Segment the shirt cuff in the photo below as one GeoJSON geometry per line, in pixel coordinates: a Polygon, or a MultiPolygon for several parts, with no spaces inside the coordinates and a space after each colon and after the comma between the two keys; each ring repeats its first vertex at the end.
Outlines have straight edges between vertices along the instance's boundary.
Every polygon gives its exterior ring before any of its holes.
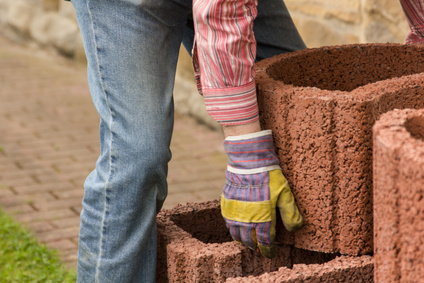
{"type": "Polygon", "coordinates": [[[259,119],[259,113],[256,94],[256,89],[255,80],[246,85],[235,87],[216,89],[203,89],[203,93],[206,109],[212,118],[222,125],[238,125],[251,123],[259,119]]]}

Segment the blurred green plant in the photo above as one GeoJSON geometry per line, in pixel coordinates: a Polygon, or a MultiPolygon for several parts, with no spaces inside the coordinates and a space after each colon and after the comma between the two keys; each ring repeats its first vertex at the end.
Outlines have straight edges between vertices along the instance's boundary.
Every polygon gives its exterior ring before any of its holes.
{"type": "Polygon", "coordinates": [[[44,245],[38,243],[37,239],[26,229],[1,210],[0,211],[0,283],[12,283],[37,282],[50,283],[63,282],[65,283],[76,282],[76,272],[67,270],[58,257],[57,252],[48,248],[44,245]]]}

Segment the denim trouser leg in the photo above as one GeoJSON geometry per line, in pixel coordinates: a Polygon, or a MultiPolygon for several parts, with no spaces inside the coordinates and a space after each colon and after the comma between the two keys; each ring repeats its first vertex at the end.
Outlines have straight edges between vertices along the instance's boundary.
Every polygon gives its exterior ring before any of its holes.
{"type": "Polygon", "coordinates": [[[175,0],[73,0],[88,60],[88,73],[90,90],[94,104],[100,116],[100,131],[101,153],[96,165],[96,169],[89,175],[85,183],[85,193],[81,218],[78,261],[78,282],[88,283],[93,282],[154,282],[156,261],[156,215],[167,194],[166,176],[168,163],[171,157],[169,148],[173,125],[173,104],[172,95],[177,58],[187,16],[192,6],[175,0]]]}
{"type": "MultiPolygon", "coordinates": [[[[72,0],[83,39],[88,62],[89,87],[94,104],[100,116],[100,136],[101,152],[95,169],[86,179],[79,242],[78,267],[78,282],[154,282],[156,261],[156,215],[167,194],[167,165],[171,157],[169,148],[173,124],[173,106],[172,95],[177,57],[191,7],[191,0],[72,0]]],[[[293,25],[281,0],[259,0],[259,17],[255,23],[255,31],[258,42],[258,58],[268,57],[277,53],[299,49],[304,46],[293,25]],[[272,16],[287,15],[277,20],[272,16]],[[267,28],[267,19],[271,27],[267,28]]],[[[190,48],[193,40],[188,39],[190,48]]]]}
{"type": "Polygon", "coordinates": [[[257,61],[274,56],[275,55],[287,52],[291,52],[297,50],[305,49],[306,47],[296,28],[286,7],[284,2],[281,0],[258,0],[258,16],[254,23],[254,31],[257,44],[257,55],[256,57],[257,61]]]}

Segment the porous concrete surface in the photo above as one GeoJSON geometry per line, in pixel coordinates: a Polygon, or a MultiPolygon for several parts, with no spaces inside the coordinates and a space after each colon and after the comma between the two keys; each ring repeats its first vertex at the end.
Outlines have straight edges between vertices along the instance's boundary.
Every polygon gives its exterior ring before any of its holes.
{"type": "Polygon", "coordinates": [[[295,264],[292,268],[282,267],[276,272],[266,273],[257,277],[250,276],[243,278],[232,278],[224,281],[228,283],[237,283],[248,282],[256,283],[260,282],[297,283],[334,282],[355,283],[374,282],[373,271],[374,267],[373,262],[373,257],[365,255],[357,257],[347,256],[341,256],[324,264],[313,264],[309,265],[301,264],[295,264]]]}
{"type": "MultiPolygon", "coordinates": [[[[71,267],[76,266],[77,247],[81,206],[83,195],[83,184],[86,177],[94,168],[99,152],[98,128],[99,118],[91,100],[87,82],[86,66],[40,50],[36,48],[28,48],[11,42],[0,35],[0,207],[22,224],[31,229],[41,242],[52,248],[56,248],[64,262],[71,267]]],[[[195,120],[177,113],[171,147],[173,157],[169,165],[168,188],[169,193],[165,204],[165,208],[171,208],[180,203],[202,201],[218,198],[225,182],[226,155],[222,147],[223,138],[221,133],[199,124],[195,120]]]]}
{"type": "Polygon", "coordinates": [[[304,50],[277,56],[260,62],[257,67],[257,83],[261,120],[264,127],[273,130],[276,149],[284,173],[288,179],[304,219],[304,227],[294,234],[287,234],[283,242],[300,248],[324,252],[338,252],[348,255],[366,254],[373,251],[372,190],[372,126],[381,114],[396,108],[424,108],[424,62],[424,47],[395,44],[364,44],[326,47],[304,50]]]}
{"type": "Polygon", "coordinates": [[[376,282],[422,282],[424,275],[424,147],[424,109],[418,110],[406,109],[408,110],[394,110],[383,115],[373,128],[374,139],[374,234],[375,274],[376,282]]]}
{"type": "MultiPolygon", "coordinates": [[[[272,259],[267,259],[256,252],[239,243],[232,241],[220,212],[219,201],[215,200],[202,203],[192,203],[178,206],[171,210],[162,211],[158,216],[158,249],[157,282],[372,282],[373,274],[373,260],[371,256],[350,257],[316,252],[300,249],[277,242],[277,256],[272,259]]],[[[286,233],[280,220],[277,230],[277,234],[286,233]]]]}

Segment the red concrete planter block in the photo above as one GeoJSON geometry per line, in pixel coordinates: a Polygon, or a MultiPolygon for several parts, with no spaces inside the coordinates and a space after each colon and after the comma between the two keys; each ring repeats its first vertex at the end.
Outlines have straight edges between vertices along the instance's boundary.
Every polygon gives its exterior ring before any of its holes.
{"type": "Polygon", "coordinates": [[[375,277],[377,282],[423,282],[424,274],[424,110],[396,110],[383,115],[373,128],[374,134],[374,227],[375,277]]]}
{"type": "MultiPolygon", "coordinates": [[[[158,226],[158,251],[157,282],[237,282],[247,280],[254,282],[309,282],[301,280],[307,278],[313,282],[318,282],[325,279],[344,279],[340,282],[372,282],[373,272],[373,266],[372,257],[366,256],[355,258],[322,253],[298,249],[288,245],[277,244],[277,255],[273,260],[268,259],[240,244],[232,241],[221,215],[218,200],[210,202],[182,205],[170,210],[164,210],[157,216],[158,226]],[[285,276],[292,281],[274,281],[274,278],[284,278],[285,276]]],[[[282,232],[283,227],[279,224],[278,233],[282,232]]]]}
{"type": "Polygon", "coordinates": [[[424,47],[392,44],[369,44],[326,47],[306,50],[280,55],[260,62],[257,67],[257,85],[262,124],[265,128],[273,130],[277,152],[280,159],[283,171],[290,183],[300,209],[305,219],[305,226],[294,234],[284,233],[280,241],[287,244],[293,244],[298,248],[326,252],[338,252],[348,255],[366,254],[373,251],[372,213],[372,126],[381,114],[396,108],[424,108],[424,74],[424,47]]]}

